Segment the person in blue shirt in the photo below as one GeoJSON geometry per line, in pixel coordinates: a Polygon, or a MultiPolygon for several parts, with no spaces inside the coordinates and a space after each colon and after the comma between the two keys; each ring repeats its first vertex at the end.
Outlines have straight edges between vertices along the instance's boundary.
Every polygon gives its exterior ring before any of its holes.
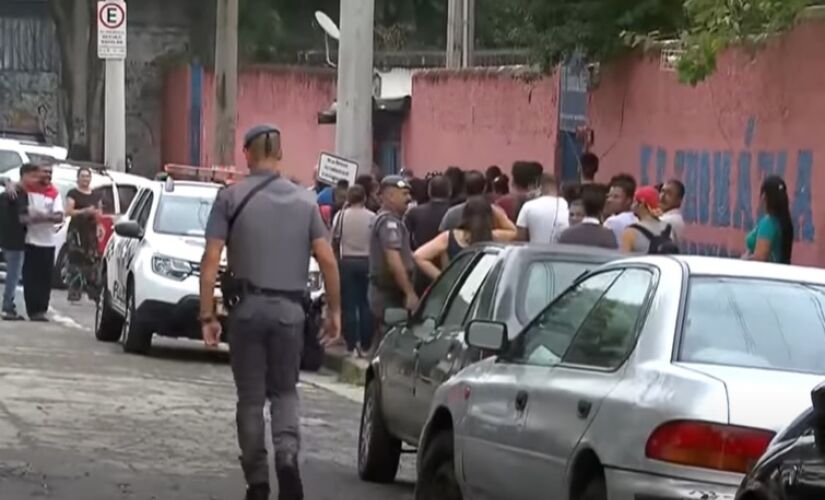
{"type": "Polygon", "coordinates": [[[764,181],[761,188],[761,202],[765,213],[759,220],[754,228],[746,237],[746,251],[745,258],[757,261],[791,264],[794,235],[794,230],[790,212],[788,190],[785,182],[780,176],[769,176],[764,181]]]}

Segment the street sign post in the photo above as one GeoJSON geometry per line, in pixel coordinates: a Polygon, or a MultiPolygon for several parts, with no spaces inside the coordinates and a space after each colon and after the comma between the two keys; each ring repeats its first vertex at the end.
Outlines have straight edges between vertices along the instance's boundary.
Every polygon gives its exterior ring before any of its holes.
{"type": "Polygon", "coordinates": [[[98,2],[98,14],[97,18],[98,32],[98,57],[102,59],[126,59],[127,49],[126,10],[126,3],[121,0],[103,0],[98,2]]]}
{"type": "Polygon", "coordinates": [[[350,186],[354,185],[358,174],[358,165],[356,162],[342,158],[326,153],[322,153],[319,160],[318,177],[320,181],[333,186],[342,180],[346,180],[350,186]]]}
{"type": "Polygon", "coordinates": [[[97,12],[98,58],[105,60],[105,106],[104,150],[105,162],[108,167],[118,171],[126,171],[125,92],[125,60],[127,56],[127,13],[125,0],[102,0],[97,3],[97,12]]]}

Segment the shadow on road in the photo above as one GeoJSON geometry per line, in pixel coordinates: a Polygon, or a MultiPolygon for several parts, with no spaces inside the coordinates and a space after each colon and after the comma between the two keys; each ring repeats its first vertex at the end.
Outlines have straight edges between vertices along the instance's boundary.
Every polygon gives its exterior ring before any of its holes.
{"type": "Polygon", "coordinates": [[[159,360],[180,362],[197,363],[228,364],[229,360],[229,353],[226,351],[213,351],[205,349],[201,344],[193,345],[178,344],[174,345],[153,345],[148,357],[159,360]]]}

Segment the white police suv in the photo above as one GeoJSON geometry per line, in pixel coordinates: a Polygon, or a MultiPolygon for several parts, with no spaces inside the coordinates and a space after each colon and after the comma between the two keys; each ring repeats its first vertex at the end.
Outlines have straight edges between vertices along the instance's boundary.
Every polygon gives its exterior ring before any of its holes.
{"type": "MultiPolygon", "coordinates": [[[[97,303],[95,319],[95,333],[98,340],[106,342],[121,341],[125,352],[143,354],[149,351],[154,334],[169,337],[201,339],[199,317],[199,284],[200,262],[205,246],[205,229],[213,203],[222,185],[207,182],[175,181],[170,178],[163,182],[157,181],[139,191],[125,216],[115,227],[115,233],[108,243],[103,260],[103,290],[97,303]]],[[[317,265],[313,260],[310,270],[310,289],[314,297],[323,292],[317,265]]],[[[225,321],[225,310],[222,305],[220,289],[215,290],[220,321],[225,321]]]]}

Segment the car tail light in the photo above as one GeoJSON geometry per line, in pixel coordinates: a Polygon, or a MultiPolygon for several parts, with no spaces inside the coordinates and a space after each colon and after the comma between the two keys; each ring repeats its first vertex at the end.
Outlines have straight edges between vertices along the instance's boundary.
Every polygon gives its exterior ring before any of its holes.
{"type": "Polygon", "coordinates": [[[654,431],[648,440],[646,447],[646,456],[651,459],[677,464],[737,473],[746,473],[755,463],[764,452],[774,436],[773,432],[764,430],[694,421],[675,421],[663,424],[654,431]]]}

